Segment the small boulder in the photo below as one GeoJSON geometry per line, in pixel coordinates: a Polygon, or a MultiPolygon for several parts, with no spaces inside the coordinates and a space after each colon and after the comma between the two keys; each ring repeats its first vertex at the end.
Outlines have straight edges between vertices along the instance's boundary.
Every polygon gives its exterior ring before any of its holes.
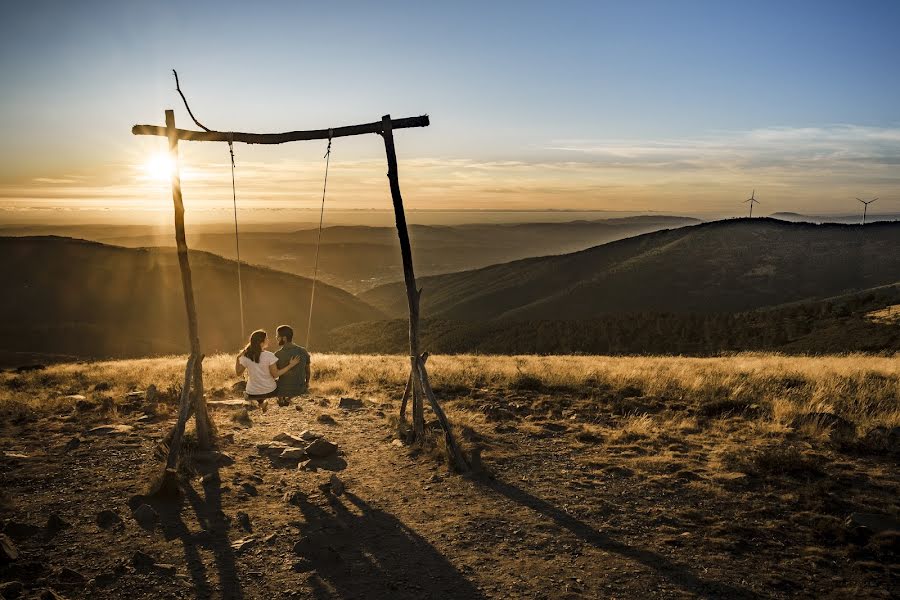
{"type": "Polygon", "coordinates": [[[236,553],[241,553],[246,551],[252,548],[256,544],[256,540],[253,537],[241,539],[231,543],[232,550],[236,553]]]}
{"type": "Polygon", "coordinates": [[[159,514],[152,507],[147,504],[142,504],[133,513],[135,519],[141,527],[147,530],[151,530],[155,528],[160,518],[159,514]]]}
{"type": "Polygon", "coordinates": [[[297,447],[301,447],[305,446],[305,440],[301,436],[297,436],[284,432],[277,434],[273,439],[273,441],[278,442],[292,446],[297,447]]]}
{"type": "Polygon", "coordinates": [[[123,521],[117,513],[111,510],[107,509],[97,514],[96,521],[97,525],[103,529],[109,530],[122,528],[124,525],[123,521]]]}
{"type": "Polygon", "coordinates": [[[240,487],[243,492],[251,496],[258,496],[258,491],[256,486],[248,482],[244,482],[246,483],[242,483],[240,487]]]}
{"type": "Polygon", "coordinates": [[[313,431],[309,430],[305,430],[300,433],[299,437],[303,440],[307,441],[307,442],[315,440],[323,437],[323,434],[313,431]]]}
{"type": "Polygon", "coordinates": [[[48,518],[45,528],[49,533],[53,534],[70,527],[70,523],[66,521],[56,513],[52,513],[48,518]]]}
{"type": "Polygon", "coordinates": [[[236,520],[239,526],[243,529],[248,532],[252,532],[253,528],[252,527],[251,520],[249,516],[246,512],[239,511],[236,516],[236,520]]]}
{"type": "Polygon", "coordinates": [[[321,424],[332,425],[337,424],[334,418],[327,414],[321,414],[316,418],[317,422],[321,424]]]}
{"type": "Polygon", "coordinates": [[[346,410],[355,410],[363,408],[363,401],[359,399],[352,398],[346,397],[342,397],[339,401],[339,408],[346,410]]]}
{"type": "Polygon", "coordinates": [[[313,458],[324,458],[333,455],[337,450],[337,445],[323,438],[320,438],[315,440],[306,447],[306,454],[313,458]]]}
{"type": "Polygon", "coordinates": [[[306,452],[303,448],[288,448],[283,451],[279,456],[280,459],[285,460],[300,461],[305,460],[309,457],[306,452]]]}
{"type": "Polygon", "coordinates": [[[0,534],[0,564],[6,564],[14,561],[19,558],[19,553],[16,547],[10,538],[4,534],[0,534]]]}
{"type": "Polygon", "coordinates": [[[68,567],[63,567],[57,574],[57,578],[58,582],[65,585],[78,586],[82,586],[87,583],[87,578],[81,573],[68,567]]]}
{"type": "Polygon", "coordinates": [[[265,442],[257,444],[257,450],[260,455],[271,457],[278,457],[287,449],[291,448],[291,447],[279,442],[270,443],[268,442],[265,442]]]}
{"type": "Polygon", "coordinates": [[[144,570],[152,568],[156,563],[155,557],[139,550],[134,552],[132,559],[132,564],[136,570],[144,570]]]}
{"type": "Polygon", "coordinates": [[[11,600],[22,597],[24,591],[24,586],[22,582],[18,581],[11,581],[0,584],[0,596],[6,600],[11,600]]]}

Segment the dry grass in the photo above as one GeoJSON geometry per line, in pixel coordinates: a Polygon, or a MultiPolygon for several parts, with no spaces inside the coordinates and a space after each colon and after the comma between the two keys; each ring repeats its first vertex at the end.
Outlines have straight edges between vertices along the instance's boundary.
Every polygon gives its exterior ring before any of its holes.
{"type": "MultiPolygon", "coordinates": [[[[654,422],[641,418],[641,403],[634,410],[628,408],[631,398],[651,399],[661,406],[682,405],[696,407],[696,418],[705,419],[744,413],[773,431],[788,426],[797,415],[814,412],[833,413],[856,425],[860,435],[877,426],[900,426],[900,361],[895,357],[880,357],[858,354],[824,357],[802,357],[765,354],[741,354],[714,358],[563,356],[433,356],[428,367],[438,397],[462,402],[467,397],[497,394],[503,402],[511,395],[544,392],[563,399],[574,409],[618,402],[624,413],[634,412],[635,419],[625,421],[628,434],[647,435],[654,422]]],[[[180,386],[184,357],[166,357],[149,359],[56,365],[43,371],[0,374],[0,410],[6,418],[27,419],[35,413],[73,408],[72,394],[80,394],[100,402],[107,398],[120,399],[129,391],[155,384],[164,397],[174,399],[180,386]]],[[[325,395],[350,394],[388,398],[398,396],[407,378],[408,362],[403,356],[313,355],[313,392],[325,395]]],[[[231,356],[217,355],[204,360],[205,389],[227,388],[234,380],[231,356]]],[[[690,429],[682,414],[678,427],[690,429]]]]}

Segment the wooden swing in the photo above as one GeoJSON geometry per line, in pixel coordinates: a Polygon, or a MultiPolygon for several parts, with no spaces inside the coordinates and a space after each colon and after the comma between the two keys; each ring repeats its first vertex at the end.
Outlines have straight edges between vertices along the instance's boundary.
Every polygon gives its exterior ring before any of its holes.
{"type": "Polygon", "coordinates": [[[469,470],[469,466],[454,438],[449,422],[431,387],[425,365],[428,355],[420,353],[418,329],[421,290],[416,287],[408,229],[400,191],[393,130],[429,126],[429,115],[397,119],[385,114],[380,121],[334,128],[269,134],[215,131],[203,126],[194,116],[180,88],[177,73],[173,71],[178,91],[192,120],[202,131],[176,129],[173,109],[165,110],[165,126],[136,125],[131,129],[134,135],[167,136],[171,159],[175,166],[171,184],[174,207],[176,243],[188,322],[188,334],[191,351],[187,366],[178,420],[170,436],[166,475],[171,484],[175,478],[174,468],[185,426],[192,409],[195,417],[198,441],[201,448],[211,448],[214,431],[203,396],[202,359],[198,330],[198,323],[184,225],[184,211],[178,159],[178,140],[228,142],[232,163],[232,179],[241,317],[243,330],[243,297],[240,280],[240,260],[233,144],[237,142],[248,144],[279,144],[296,141],[327,139],[326,170],[323,192],[307,334],[308,343],[318,266],[331,143],[334,138],[376,133],[383,138],[388,169],[387,174],[400,246],[409,313],[409,349],[410,373],[401,404],[400,417],[405,421],[407,400],[412,395],[412,441],[424,440],[424,400],[427,399],[444,432],[448,459],[453,467],[462,472],[469,470]]]}

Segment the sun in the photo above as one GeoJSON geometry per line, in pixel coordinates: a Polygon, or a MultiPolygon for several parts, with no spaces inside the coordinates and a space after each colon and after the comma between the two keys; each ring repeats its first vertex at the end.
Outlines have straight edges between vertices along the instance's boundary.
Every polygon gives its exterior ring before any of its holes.
{"type": "Polygon", "coordinates": [[[152,155],[146,160],[142,166],[145,178],[157,181],[166,182],[170,181],[176,170],[175,163],[169,154],[164,152],[157,152],[152,155]]]}

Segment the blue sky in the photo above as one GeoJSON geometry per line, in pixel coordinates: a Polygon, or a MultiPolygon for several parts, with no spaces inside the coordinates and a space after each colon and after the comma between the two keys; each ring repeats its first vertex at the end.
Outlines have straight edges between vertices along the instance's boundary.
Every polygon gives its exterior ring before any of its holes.
{"type": "MultiPolygon", "coordinates": [[[[131,137],[130,126],[137,122],[161,122],[163,108],[175,107],[181,125],[187,125],[169,70],[176,66],[197,115],[212,128],[265,131],[311,128],[375,120],[387,111],[396,116],[430,113],[433,127],[397,136],[412,201],[439,208],[615,208],[669,212],[722,212],[754,186],[781,209],[840,213],[848,195],[880,194],[883,209],[900,210],[900,68],[900,2],[495,2],[491,3],[235,2],[30,2],[7,8],[0,32],[0,123],[6,139],[0,154],[0,205],[21,207],[117,201],[140,202],[156,192],[141,181],[140,166],[162,142],[131,137]]],[[[307,144],[275,148],[237,148],[246,198],[259,206],[313,200],[322,149],[307,144]]],[[[382,151],[376,138],[336,142],[339,196],[347,206],[374,206],[383,197],[382,151]]],[[[224,195],[223,147],[186,148],[182,164],[196,173],[190,197],[215,205],[224,195]]]]}

